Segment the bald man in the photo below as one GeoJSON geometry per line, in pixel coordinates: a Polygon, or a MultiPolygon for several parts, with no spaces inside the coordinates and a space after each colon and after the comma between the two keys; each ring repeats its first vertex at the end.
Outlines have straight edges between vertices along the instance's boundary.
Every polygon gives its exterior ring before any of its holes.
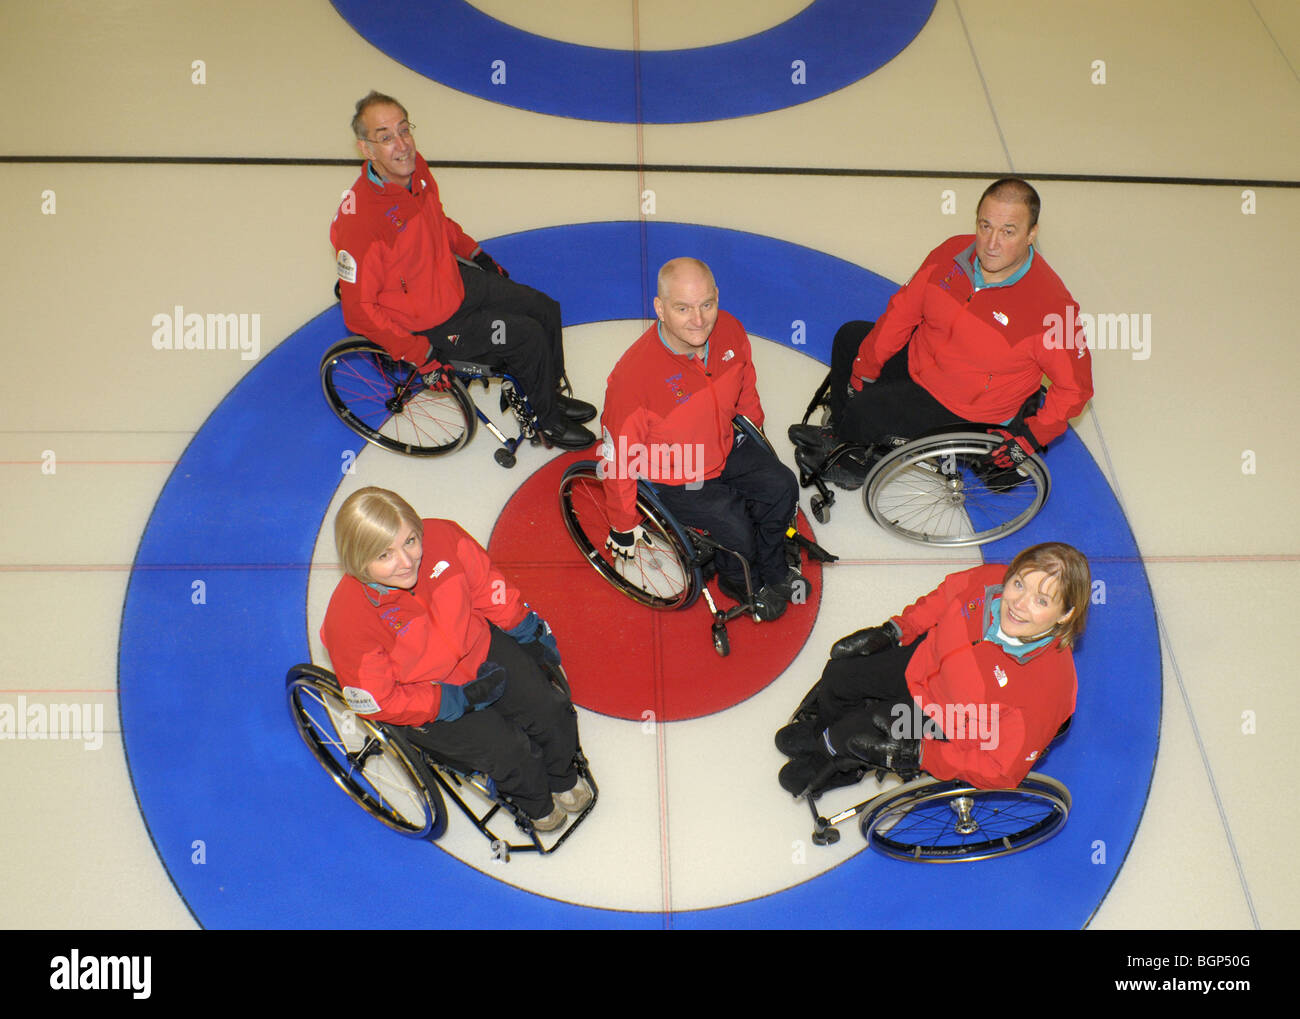
{"type": "MultiPolygon", "coordinates": [[[[802,602],[807,596],[806,582],[785,558],[785,533],[797,506],[798,486],[793,474],[763,445],[734,434],[732,419],[743,414],[758,428],[764,420],[748,336],[736,318],[719,309],[717,286],[708,265],[693,258],[676,258],[661,268],[654,306],[658,321],[631,346],[609,375],[604,407],[600,470],[611,528],[606,547],[616,556],[633,559],[637,543],[648,541],[635,507],[637,479],[651,480],[665,507],[684,525],[707,531],[715,541],[748,561],[755,613],[763,620],[779,618],[790,601],[802,602]]],[[[744,568],[735,556],[720,551],[714,558],[721,590],[739,603],[747,602],[744,568]]]]}

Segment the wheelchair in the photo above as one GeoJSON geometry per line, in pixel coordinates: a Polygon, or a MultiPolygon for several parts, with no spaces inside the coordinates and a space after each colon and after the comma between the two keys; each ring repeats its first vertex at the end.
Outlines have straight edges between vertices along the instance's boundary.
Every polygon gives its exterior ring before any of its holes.
{"type": "MultiPolygon", "coordinates": [[[[360,337],[349,337],[331,347],[321,360],[320,375],[326,402],[343,423],[370,443],[390,451],[418,457],[432,457],[454,452],[470,442],[480,422],[501,444],[493,455],[497,463],[509,469],[515,465],[518,447],[525,442],[537,445],[544,441],[534,411],[513,376],[489,365],[460,361],[446,362],[455,374],[446,390],[433,389],[414,366],[391,357],[380,345],[360,337]],[[510,438],[476,405],[468,389],[476,381],[486,390],[494,379],[501,381],[500,411],[511,413],[517,422],[518,434],[510,438]]],[[[567,379],[562,382],[566,391],[571,392],[567,379]]]]}
{"type": "MultiPolygon", "coordinates": [[[[399,726],[390,726],[358,715],[348,706],[334,673],[308,663],[293,666],[286,675],[286,694],[295,726],[310,750],[340,788],[369,814],[403,836],[435,842],[445,833],[448,822],[447,799],[451,800],[489,842],[494,858],[508,862],[511,852],[534,852],[545,855],[556,851],[590,814],[598,797],[598,789],[580,747],[574,760],[579,774],[593,793],[591,802],[545,841],[525,812],[498,791],[490,777],[449,761],[438,759],[404,737],[399,726]],[[512,841],[492,828],[502,814],[512,818],[520,835],[512,841]],[[466,800],[471,797],[479,806],[473,808],[466,800]]],[[[562,668],[546,666],[551,681],[567,695],[569,690],[562,668]]]]}
{"type": "MultiPolygon", "coordinates": [[[[914,439],[875,444],[839,443],[819,465],[808,465],[798,456],[800,487],[816,487],[810,506],[817,522],[828,523],[835,496],[822,475],[844,459],[856,459],[870,466],[862,489],[867,513],[882,527],[904,539],[926,545],[948,547],[977,546],[1006,537],[1024,527],[1040,510],[1050,494],[1050,473],[1039,455],[1027,458],[1012,472],[992,470],[987,458],[1004,440],[981,429],[1001,426],[972,424],[969,430],[937,429],[914,439]]],[[[803,424],[824,402],[829,386],[828,376],[805,411],[803,424]]],[[[1041,389],[1022,405],[1019,418],[1035,413],[1046,391],[1041,389]]]]}
{"type": "MultiPolygon", "coordinates": [[[[895,860],[931,863],[975,862],[1017,853],[1047,841],[1064,828],[1073,804],[1067,786],[1047,775],[1032,771],[1014,788],[982,789],[958,779],[939,779],[921,772],[895,773],[902,783],[828,817],[819,812],[816,800],[831,788],[853,784],[871,772],[879,783],[892,773],[863,762],[833,757],[800,795],[808,803],[813,819],[812,843],[823,846],[838,843],[841,834],[837,826],[858,816],[862,835],[872,849],[895,860]]],[[[1053,745],[1067,733],[1072,719],[1066,719],[1052,740],[1053,745]]],[[[812,690],[791,718],[797,720],[813,694],[812,690]]],[[[1047,750],[1036,758],[1040,763],[1047,750]]]]}
{"type": "MultiPolygon", "coordinates": [[[[636,508],[650,543],[637,543],[632,560],[625,561],[604,549],[611,523],[606,510],[597,460],[582,460],[571,465],[562,476],[559,494],[561,515],[567,531],[582,555],[610,585],[640,604],[659,610],[686,609],[702,595],[713,618],[712,638],[715,651],[723,658],[731,654],[727,623],[749,613],[758,623],[748,562],[740,554],[719,544],[704,531],[683,525],[664,507],[650,481],[638,481],[636,508]],[[706,583],[718,554],[735,556],[742,565],[749,599],[729,609],[719,609],[706,583]]],[[[838,558],[798,532],[795,519],[786,531],[786,555],[788,566],[798,569],[802,551],[821,562],[835,562],[838,558]]],[[[742,415],[733,422],[737,432],[772,449],[765,436],[742,415]]]]}

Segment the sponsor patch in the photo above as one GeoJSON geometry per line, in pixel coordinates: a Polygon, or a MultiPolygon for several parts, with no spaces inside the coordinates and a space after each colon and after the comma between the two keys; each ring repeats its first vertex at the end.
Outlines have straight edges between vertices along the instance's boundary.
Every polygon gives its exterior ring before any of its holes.
{"type": "Polygon", "coordinates": [[[439,577],[450,565],[448,561],[442,560],[436,564],[431,572],[430,577],[435,578],[439,577]]]}
{"type": "Polygon", "coordinates": [[[994,675],[999,687],[1004,687],[1007,685],[1008,679],[1007,675],[1001,666],[994,664],[994,675]]]}
{"type": "Polygon", "coordinates": [[[995,311],[993,314],[994,319],[998,321],[1004,327],[1008,325],[1009,319],[1005,314],[999,311],[995,311]]]}
{"type": "Polygon", "coordinates": [[[344,697],[350,709],[357,714],[365,715],[377,713],[381,708],[372,695],[366,690],[346,685],[343,689],[344,697]]]}
{"type": "Polygon", "coordinates": [[[357,273],[356,262],[347,250],[338,250],[336,264],[338,277],[341,281],[355,284],[357,273]]]}

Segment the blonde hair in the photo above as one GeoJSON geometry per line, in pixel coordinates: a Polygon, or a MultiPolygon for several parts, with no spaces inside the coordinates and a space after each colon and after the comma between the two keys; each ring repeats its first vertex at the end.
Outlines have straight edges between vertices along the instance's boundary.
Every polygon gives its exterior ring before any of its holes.
{"type": "Polygon", "coordinates": [[[336,514],[334,525],[335,543],[344,572],[364,582],[369,582],[368,569],[375,559],[389,547],[404,524],[420,535],[423,529],[422,520],[412,507],[396,493],[377,487],[359,489],[346,498],[336,514]]]}
{"type": "Polygon", "coordinates": [[[1064,648],[1071,648],[1084,629],[1091,592],[1090,566],[1083,554],[1068,544],[1057,542],[1048,542],[1029,547],[1021,551],[1007,568],[1003,581],[1004,587],[1019,573],[1041,572],[1056,580],[1061,601],[1069,616],[1053,628],[1052,632],[1064,648]]]}

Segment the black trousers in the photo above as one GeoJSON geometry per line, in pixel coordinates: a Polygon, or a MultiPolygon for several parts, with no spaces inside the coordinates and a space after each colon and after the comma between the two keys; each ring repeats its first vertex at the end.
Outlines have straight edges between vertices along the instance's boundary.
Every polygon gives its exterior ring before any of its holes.
{"type": "Polygon", "coordinates": [[[493,625],[488,660],[500,664],[507,673],[507,687],[501,698],[488,707],[452,721],[436,721],[420,726],[401,727],[407,738],[439,758],[494,778],[499,791],[510,796],[531,818],[545,817],[552,809],[552,793],[572,790],[578,778],[574,760],[578,745],[577,720],[571,701],[552,685],[534,658],[493,625]]]}
{"type": "Polygon", "coordinates": [[[831,410],[831,428],[840,440],[867,444],[882,443],[893,437],[914,438],[934,429],[967,425],[967,421],[946,408],[911,377],[908,371],[908,349],[907,345],[884,364],[880,377],[873,383],[864,383],[862,392],[851,398],[847,396],[852,367],[862,341],[875,323],[853,320],[837,330],[832,349],[829,398],[831,410]]]}
{"type": "Polygon", "coordinates": [[[506,370],[516,378],[544,427],[558,424],[562,417],[555,405],[556,388],[565,371],[560,305],[545,293],[501,277],[498,273],[460,264],[460,271],[466,296],[454,315],[447,321],[420,333],[431,342],[436,356],[444,360],[474,361],[506,370]]]}
{"type": "MultiPolygon", "coordinates": [[[[707,531],[716,542],[742,556],[749,563],[754,589],[783,580],[788,570],[785,559],[785,532],[792,519],[798,502],[798,484],[791,470],[780,462],[769,449],[747,437],[738,437],[721,474],[694,489],[655,483],[655,489],[666,508],[682,524],[707,531]]],[[[734,555],[719,551],[715,556],[716,570],[738,588],[744,590],[744,569],[734,555]]]]}
{"type": "Polygon", "coordinates": [[[898,735],[908,738],[921,738],[922,732],[914,700],[906,684],[905,672],[909,661],[921,643],[919,639],[910,646],[892,648],[873,655],[828,661],[816,689],[817,722],[826,730],[831,746],[837,754],[845,754],[847,739],[856,733],[874,730],[872,712],[883,706],[899,727],[898,735]]]}

